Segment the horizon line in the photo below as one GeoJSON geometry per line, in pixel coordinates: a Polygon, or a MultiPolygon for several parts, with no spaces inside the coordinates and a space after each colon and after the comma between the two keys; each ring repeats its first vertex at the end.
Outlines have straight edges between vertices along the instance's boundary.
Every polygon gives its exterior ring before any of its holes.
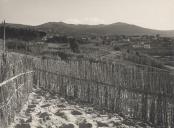
{"type": "Polygon", "coordinates": [[[128,22],[121,22],[121,21],[110,23],[103,23],[99,24],[101,23],[97,24],[89,24],[83,23],[85,24],[82,23],[78,24],[72,23],[68,23],[64,21],[59,20],[61,21],[49,21],[34,25],[25,23],[19,23],[11,22],[7,22],[6,20],[4,21],[8,24],[15,24],[20,25],[33,26],[33,27],[41,25],[48,23],[61,23],[75,25],[86,25],[90,26],[105,25],[110,25],[119,23],[124,24],[135,26],[140,27],[146,29],[148,29],[160,31],[174,31],[174,29],[161,29],[153,28],[145,27],[140,25],[127,23],[128,22]]]}

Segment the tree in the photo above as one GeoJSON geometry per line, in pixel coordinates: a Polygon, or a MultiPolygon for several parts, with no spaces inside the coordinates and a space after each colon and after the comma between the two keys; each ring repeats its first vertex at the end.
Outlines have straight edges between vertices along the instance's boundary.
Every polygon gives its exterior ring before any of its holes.
{"type": "Polygon", "coordinates": [[[114,47],[114,50],[119,51],[121,50],[120,47],[119,48],[116,44],[114,47]]]}
{"type": "Polygon", "coordinates": [[[80,52],[79,47],[79,45],[77,41],[75,40],[77,39],[71,38],[69,40],[70,48],[73,52],[78,53],[80,52]]]}

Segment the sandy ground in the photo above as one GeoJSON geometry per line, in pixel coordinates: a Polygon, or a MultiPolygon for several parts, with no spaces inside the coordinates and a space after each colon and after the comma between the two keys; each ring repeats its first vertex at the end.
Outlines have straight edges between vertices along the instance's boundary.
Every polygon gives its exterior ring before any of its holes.
{"type": "Polygon", "coordinates": [[[96,128],[100,127],[105,128],[151,128],[144,123],[128,119],[124,119],[116,114],[111,114],[104,112],[100,112],[96,110],[95,110],[91,107],[85,107],[85,105],[80,105],[80,106],[74,102],[70,101],[68,102],[63,98],[59,98],[61,97],[51,95],[48,93],[44,91],[38,90],[40,89],[35,89],[30,95],[28,101],[21,111],[15,118],[15,122],[8,127],[11,128],[96,128]]]}

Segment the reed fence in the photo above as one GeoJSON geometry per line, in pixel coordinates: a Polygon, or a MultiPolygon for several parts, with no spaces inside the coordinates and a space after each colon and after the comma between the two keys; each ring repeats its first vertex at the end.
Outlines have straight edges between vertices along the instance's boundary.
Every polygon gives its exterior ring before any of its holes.
{"type": "Polygon", "coordinates": [[[174,86],[174,76],[168,71],[157,68],[138,65],[129,65],[95,60],[89,59],[74,59],[58,60],[50,58],[44,58],[38,59],[35,63],[35,73],[34,77],[36,85],[40,87],[53,93],[58,93],[63,96],[67,98],[71,98],[84,103],[89,103],[95,107],[99,108],[102,110],[104,109],[111,112],[116,112],[122,115],[127,116],[131,118],[139,119],[149,123],[153,124],[157,127],[164,128],[169,128],[174,126],[174,86]]]}
{"type": "Polygon", "coordinates": [[[170,128],[174,127],[174,75],[165,70],[157,68],[145,66],[146,65],[137,65],[123,64],[119,62],[99,61],[101,60],[79,58],[69,59],[64,58],[64,60],[45,57],[41,58],[34,58],[30,56],[13,53],[0,53],[0,70],[1,74],[0,79],[0,127],[5,128],[14,120],[14,116],[18,113],[23,105],[27,100],[28,96],[32,89],[33,84],[51,92],[59,94],[66,98],[70,98],[83,103],[88,103],[99,109],[117,113],[132,118],[142,120],[149,123],[154,124],[155,127],[164,128],[170,128]]]}
{"type": "Polygon", "coordinates": [[[33,83],[33,62],[32,58],[30,58],[24,55],[22,55],[15,53],[0,53],[0,70],[1,74],[0,79],[1,77],[0,90],[0,128],[7,128],[9,124],[13,122],[14,120],[15,115],[20,111],[22,107],[26,102],[30,92],[31,92],[33,83]]]}

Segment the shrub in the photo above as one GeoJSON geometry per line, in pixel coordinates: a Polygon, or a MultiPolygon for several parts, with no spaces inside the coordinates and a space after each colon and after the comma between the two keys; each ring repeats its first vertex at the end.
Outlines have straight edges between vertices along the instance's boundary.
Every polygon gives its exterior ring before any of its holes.
{"type": "Polygon", "coordinates": [[[116,46],[114,46],[114,50],[119,51],[121,50],[120,47],[116,46]]]}
{"type": "Polygon", "coordinates": [[[73,52],[78,53],[80,52],[79,47],[79,45],[77,41],[73,38],[69,39],[70,48],[73,52]]]}
{"type": "Polygon", "coordinates": [[[26,49],[26,43],[28,43],[23,41],[17,40],[10,40],[6,41],[6,48],[11,49],[16,49],[21,50],[22,49],[26,49]]]}

